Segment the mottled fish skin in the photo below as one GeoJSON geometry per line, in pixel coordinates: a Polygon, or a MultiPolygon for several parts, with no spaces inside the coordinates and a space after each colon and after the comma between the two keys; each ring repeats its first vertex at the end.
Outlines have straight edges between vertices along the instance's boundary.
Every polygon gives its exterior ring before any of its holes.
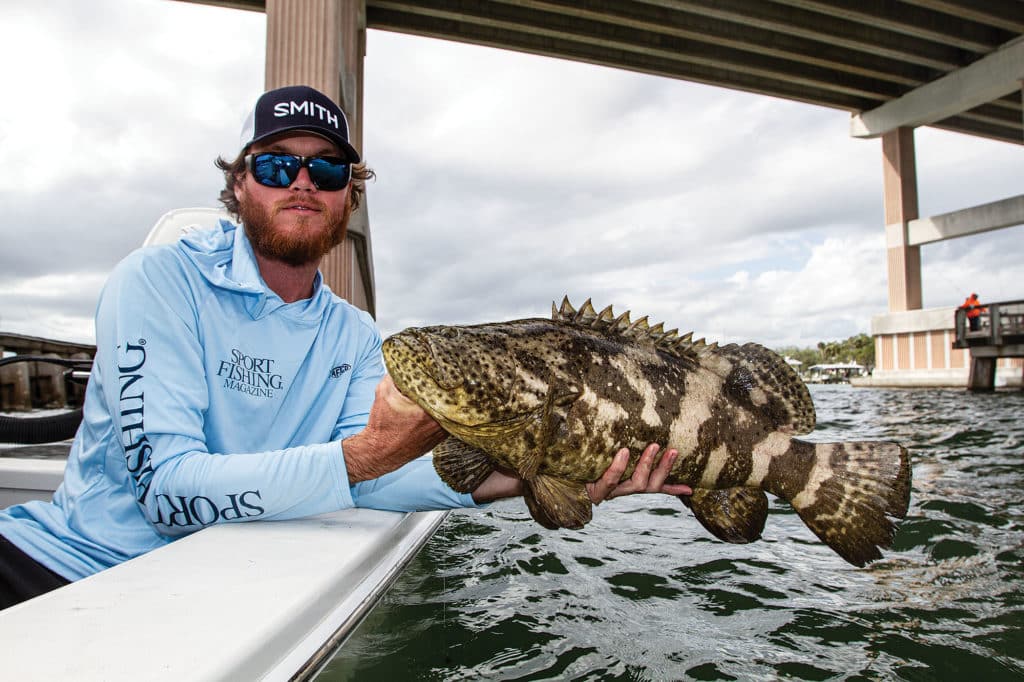
{"type": "Polygon", "coordinates": [[[890,546],[896,528],[889,517],[903,517],[909,504],[910,472],[906,450],[893,442],[812,444],[792,438],[814,429],[814,408],[806,386],[781,358],[757,344],[717,346],[648,325],[646,318],[631,323],[629,313],[616,317],[609,307],[597,313],[588,300],[578,311],[566,299],[549,320],[537,318],[468,326],[446,326],[404,330],[384,341],[385,361],[398,389],[422,406],[454,439],[447,447],[435,451],[435,464],[446,482],[469,490],[496,465],[513,469],[527,482],[527,502],[535,518],[547,527],[579,527],[590,519],[589,502],[580,495],[583,485],[600,477],[619,448],[628,447],[634,453],[625,476],[630,476],[644,446],[654,441],[680,451],[667,482],[688,484],[696,490],[722,490],[724,495],[695,495],[691,508],[704,525],[718,537],[737,543],[759,538],[767,507],[756,500],[766,491],[789,501],[816,535],[857,566],[881,557],[878,547],[890,546]],[[750,518],[726,519],[727,507],[750,518]]]}

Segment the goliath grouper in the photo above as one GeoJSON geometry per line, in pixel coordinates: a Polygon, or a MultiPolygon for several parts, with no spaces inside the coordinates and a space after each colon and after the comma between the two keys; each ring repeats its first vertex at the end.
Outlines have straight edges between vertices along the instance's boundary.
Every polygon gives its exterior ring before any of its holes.
{"type": "Polygon", "coordinates": [[[757,344],[719,346],[649,325],[646,317],[631,323],[628,312],[616,317],[610,306],[597,313],[588,300],[577,312],[566,298],[549,320],[538,318],[476,325],[411,328],[389,337],[382,346],[386,364],[397,388],[436,420],[450,436],[434,449],[434,464],[442,479],[456,491],[471,492],[497,467],[512,469],[524,480],[524,499],[533,518],[546,528],[580,528],[591,520],[592,505],[584,485],[599,478],[622,446],[633,452],[624,479],[630,476],[645,445],[655,442],[680,452],[666,482],[691,485],[693,497],[680,497],[706,529],[720,539],[740,544],[760,538],[769,511],[766,491],[787,501],[811,530],[843,558],[858,567],[882,557],[879,547],[890,547],[896,530],[893,518],[904,518],[909,502],[911,473],[906,449],[893,442],[811,443],[793,437],[814,430],[815,412],[807,387],[781,357],[757,344]]]}

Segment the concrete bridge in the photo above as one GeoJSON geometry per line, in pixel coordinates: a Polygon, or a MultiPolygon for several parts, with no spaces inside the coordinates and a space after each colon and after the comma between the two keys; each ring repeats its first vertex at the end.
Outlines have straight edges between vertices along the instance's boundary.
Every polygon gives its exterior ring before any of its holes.
{"type": "MultiPolygon", "coordinates": [[[[919,216],[914,128],[928,126],[1023,145],[1022,84],[1024,80],[1024,2],[1014,0],[732,0],[185,0],[267,13],[266,87],[307,82],[337,100],[349,116],[355,145],[361,149],[363,60],[367,28],[401,32],[593,63],[779,97],[849,111],[851,136],[881,139],[887,252],[889,309],[871,322],[879,361],[876,379],[895,385],[944,382],[959,376],[960,349],[947,354],[954,331],[950,309],[922,310],[921,245],[1024,224],[1024,194],[930,218],[919,216]]],[[[357,305],[376,312],[369,222],[364,208],[351,225],[349,239],[325,259],[322,271],[333,289],[357,305]]]]}

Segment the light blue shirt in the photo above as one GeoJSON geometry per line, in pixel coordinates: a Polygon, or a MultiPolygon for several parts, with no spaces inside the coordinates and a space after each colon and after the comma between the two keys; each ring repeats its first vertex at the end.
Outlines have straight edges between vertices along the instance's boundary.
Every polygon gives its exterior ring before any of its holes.
{"type": "Polygon", "coordinates": [[[87,390],[83,420],[70,451],[64,481],[51,503],[32,502],[0,511],[0,533],[36,560],[66,578],[76,580],[156,548],[213,523],[296,518],[355,506],[404,511],[476,506],[470,495],[454,493],[435,473],[430,458],[420,458],[393,473],[349,487],[341,440],[364,429],[376,387],[384,374],[380,336],[370,316],[334,295],[317,274],[313,297],[287,304],[263,282],[245,232],[223,220],[218,228],[190,233],[175,244],[137,250],[116,267],[100,296],[96,318],[97,352],[87,390]]]}

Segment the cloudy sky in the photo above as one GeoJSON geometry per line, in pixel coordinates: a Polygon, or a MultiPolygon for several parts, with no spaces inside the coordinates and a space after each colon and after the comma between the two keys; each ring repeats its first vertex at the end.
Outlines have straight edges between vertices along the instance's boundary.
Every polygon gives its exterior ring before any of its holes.
{"type": "MultiPolygon", "coordinates": [[[[880,140],[851,140],[846,112],[599,67],[371,30],[366,59],[364,156],[378,174],[368,193],[380,327],[386,335],[409,325],[478,322],[548,314],[552,299],[610,303],[715,341],[807,346],[870,331],[870,319],[887,308],[880,140]]],[[[163,212],[185,206],[215,206],[222,180],[211,160],[237,151],[240,123],[263,88],[264,15],[163,0],[4,0],[0,5],[0,85],[0,168],[0,330],[90,343],[96,296],[112,266],[140,243],[163,212]]],[[[930,129],[916,131],[921,215],[932,215],[1021,194],[1024,148],[930,129]]],[[[1024,226],[922,247],[924,307],[957,305],[971,289],[987,300],[1024,299],[1024,226]]]]}

